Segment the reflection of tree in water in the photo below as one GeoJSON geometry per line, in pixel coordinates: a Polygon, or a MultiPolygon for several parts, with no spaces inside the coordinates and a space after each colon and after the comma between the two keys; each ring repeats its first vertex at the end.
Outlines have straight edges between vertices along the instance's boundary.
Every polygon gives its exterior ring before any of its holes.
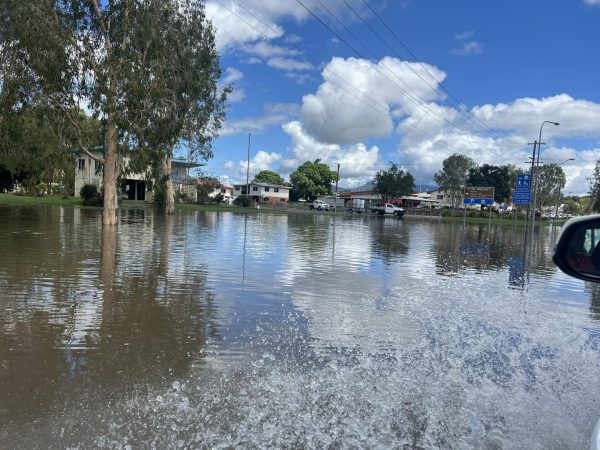
{"type": "MultiPolygon", "coordinates": [[[[27,415],[39,415],[59,399],[60,404],[84,400],[119,398],[119,391],[148,382],[160,382],[172,376],[181,376],[188,372],[193,362],[202,358],[207,339],[217,337],[214,321],[215,309],[212,295],[205,288],[206,270],[194,264],[186,264],[185,247],[176,258],[170,245],[173,238],[173,216],[127,225],[121,224],[119,229],[104,228],[99,236],[89,235],[88,239],[95,242],[101,237],[101,245],[96,246],[94,258],[97,262],[99,246],[100,258],[95,284],[96,298],[85,304],[94,304],[96,317],[88,317],[88,322],[77,323],[77,312],[86,305],[72,292],[78,285],[66,284],[45,294],[50,304],[47,311],[22,313],[11,317],[2,316],[0,331],[0,409],[0,423],[7,419],[16,420],[27,415]],[[131,256],[123,242],[129,241],[129,249],[137,247],[139,252],[131,256]],[[86,338],[71,346],[83,332],[86,338]]],[[[58,256],[54,251],[54,261],[45,261],[50,268],[69,263],[70,255],[58,256]]],[[[32,282],[9,268],[9,277],[19,277],[21,285],[32,282]]],[[[45,224],[53,237],[60,224],[51,221],[45,224]]],[[[89,265],[92,255],[85,255],[89,265]]],[[[74,270],[75,264],[64,270],[74,270]]]]}
{"type": "Polygon", "coordinates": [[[208,337],[217,337],[213,322],[215,314],[212,295],[205,289],[206,275],[203,269],[198,267],[175,268],[171,263],[170,245],[173,234],[174,217],[169,216],[162,219],[162,239],[154,252],[146,255],[141,269],[129,272],[127,256],[121,253],[122,259],[117,260],[115,251],[118,247],[116,231],[110,229],[103,231],[103,247],[101,263],[101,281],[104,288],[104,301],[102,311],[102,324],[98,332],[97,350],[91,354],[86,355],[88,370],[94,373],[100,380],[109,382],[123,376],[130,376],[137,380],[170,375],[181,376],[188,370],[192,359],[197,358],[202,351],[208,337]]]}
{"type": "Polygon", "coordinates": [[[493,226],[489,234],[487,225],[469,226],[465,227],[461,224],[438,223],[434,225],[434,241],[437,273],[447,275],[459,273],[466,269],[473,269],[477,271],[490,270],[506,267],[510,259],[522,257],[523,252],[522,245],[522,232],[516,231],[511,227],[493,226]]]}
{"type": "Polygon", "coordinates": [[[394,218],[380,217],[376,217],[372,219],[371,225],[374,232],[370,234],[372,238],[371,245],[372,252],[381,256],[382,260],[387,264],[391,262],[399,256],[407,254],[409,246],[409,228],[405,226],[402,220],[398,220],[394,218]]]}
{"type": "Polygon", "coordinates": [[[590,313],[592,318],[596,320],[600,320],[600,283],[585,282],[585,286],[584,290],[590,294],[590,313]]]}
{"type": "Polygon", "coordinates": [[[323,214],[290,214],[288,218],[288,228],[289,238],[298,252],[313,258],[327,255],[327,247],[330,242],[330,231],[327,227],[331,226],[332,218],[323,214]]]}

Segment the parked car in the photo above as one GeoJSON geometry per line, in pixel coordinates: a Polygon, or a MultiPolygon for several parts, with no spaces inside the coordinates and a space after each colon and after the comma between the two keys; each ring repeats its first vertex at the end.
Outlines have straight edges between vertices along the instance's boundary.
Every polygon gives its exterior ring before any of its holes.
{"type": "Polygon", "coordinates": [[[381,215],[385,215],[388,214],[393,215],[399,218],[403,216],[405,212],[404,208],[402,208],[390,203],[386,203],[380,206],[375,206],[371,208],[371,212],[381,215]]]}
{"type": "Polygon", "coordinates": [[[321,200],[314,200],[313,202],[309,204],[309,209],[324,210],[329,210],[330,206],[326,203],[321,200]]]}

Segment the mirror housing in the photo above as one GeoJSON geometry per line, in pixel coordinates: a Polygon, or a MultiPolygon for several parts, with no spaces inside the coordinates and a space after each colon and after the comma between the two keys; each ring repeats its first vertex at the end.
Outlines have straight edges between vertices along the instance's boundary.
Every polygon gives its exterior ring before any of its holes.
{"type": "Polygon", "coordinates": [[[568,220],[563,226],[556,242],[553,258],[554,263],[565,273],[576,278],[588,281],[596,282],[600,282],[600,215],[592,215],[568,220]]]}

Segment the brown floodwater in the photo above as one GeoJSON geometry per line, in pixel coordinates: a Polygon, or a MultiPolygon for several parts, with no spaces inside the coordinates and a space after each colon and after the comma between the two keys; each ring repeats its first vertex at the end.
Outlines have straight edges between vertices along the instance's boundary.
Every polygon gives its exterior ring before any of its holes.
{"type": "Polygon", "coordinates": [[[312,214],[242,214],[181,211],[168,218],[147,207],[121,209],[118,229],[102,229],[100,210],[79,208],[0,206],[0,448],[81,448],[316,447],[577,448],[586,446],[595,421],[600,417],[600,321],[600,288],[562,275],[550,260],[558,228],[547,226],[538,233],[531,256],[524,254],[521,227],[450,224],[427,220],[312,214]]]}

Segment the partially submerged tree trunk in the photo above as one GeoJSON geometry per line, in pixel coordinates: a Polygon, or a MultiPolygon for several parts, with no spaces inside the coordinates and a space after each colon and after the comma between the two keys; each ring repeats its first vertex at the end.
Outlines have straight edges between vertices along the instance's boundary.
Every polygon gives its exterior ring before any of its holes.
{"type": "Polygon", "coordinates": [[[104,198],[103,221],[103,225],[117,225],[118,200],[117,193],[117,185],[120,169],[120,165],[118,151],[118,135],[114,123],[109,122],[107,126],[106,147],[106,152],[104,160],[103,193],[104,198]]]}
{"type": "Polygon", "coordinates": [[[175,193],[172,181],[171,174],[171,158],[167,157],[166,159],[162,161],[163,177],[165,185],[165,213],[168,215],[174,214],[175,208],[175,193]]]}

